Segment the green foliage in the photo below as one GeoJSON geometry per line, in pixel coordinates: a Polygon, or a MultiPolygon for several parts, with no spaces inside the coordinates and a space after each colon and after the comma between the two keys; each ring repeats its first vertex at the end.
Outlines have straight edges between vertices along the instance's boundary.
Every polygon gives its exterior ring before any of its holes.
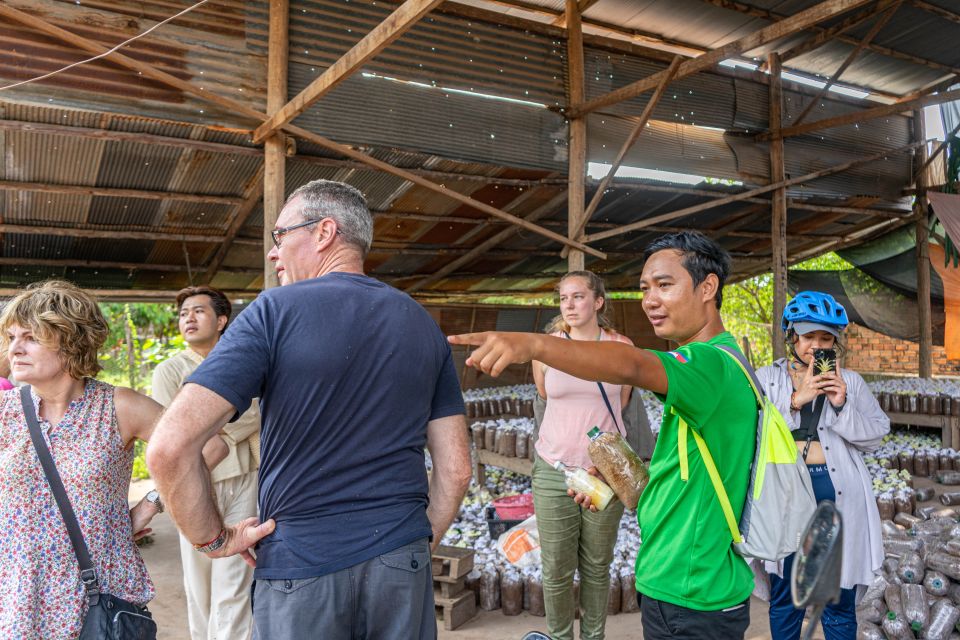
{"type": "Polygon", "coordinates": [[[172,305],[151,303],[102,303],[101,307],[109,326],[108,338],[99,357],[100,362],[104,369],[98,377],[111,384],[129,387],[149,394],[149,384],[153,368],[186,346],[178,330],[176,309],[172,305]]]}
{"type": "MultiPolygon", "coordinates": [[[[773,359],[772,339],[774,322],[780,319],[773,319],[773,281],[772,274],[767,273],[727,286],[724,291],[724,300],[722,315],[725,327],[742,343],[744,336],[749,341],[753,365],[758,367],[770,364],[773,359]]],[[[791,270],[812,271],[841,271],[850,269],[854,266],[835,253],[829,253],[793,266],[791,270]]]]}
{"type": "Polygon", "coordinates": [[[145,453],[146,445],[143,441],[137,440],[135,444],[135,456],[133,464],[132,477],[135,480],[150,479],[150,474],[145,461],[145,453]]]}

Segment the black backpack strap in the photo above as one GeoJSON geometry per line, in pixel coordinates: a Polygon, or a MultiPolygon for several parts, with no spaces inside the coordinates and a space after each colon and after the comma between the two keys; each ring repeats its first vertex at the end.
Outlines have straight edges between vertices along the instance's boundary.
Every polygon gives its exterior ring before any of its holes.
{"type": "Polygon", "coordinates": [[[74,511],[51,454],[43,437],[31,395],[31,386],[25,385],[20,388],[21,403],[31,439],[64,522],[79,565],[81,577],[87,595],[88,603],[92,606],[97,604],[100,593],[96,572],[74,511]]]}

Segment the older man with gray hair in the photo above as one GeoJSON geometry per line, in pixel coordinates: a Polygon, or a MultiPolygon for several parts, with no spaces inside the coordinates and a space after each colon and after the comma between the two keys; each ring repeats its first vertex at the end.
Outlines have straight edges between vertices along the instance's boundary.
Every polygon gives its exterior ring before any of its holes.
{"type": "Polygon", "coordinates": [[[300,187],[287,199],[272,233],[275,246],[270,253],[282,286],[262,293],[230,326],[209,357],[193,373],[156,428],[148,450],[148,463],[174,520],[198,551],[214,558],[240,554],[253,562],[250,550],[256,545],[254,604],[255,637],[277,640],[321,636],[329,639],[436,638],[430,555],[456,514],[470,479],[471,469],[462,398],[449,347],[430,315],[407,295],[363,274],[363,261],[372,241],[372,217],[360,192],[345,184],[320,180],[300,187]],[[217,511],[200,453],[203,444],[228,420],[244,411],[259,396],[262,416],[259,504],[262,518],[225,524],[217,511]],[[430,450],[434,470],[429,483],[424,467],[424,445],[430,450]]]}

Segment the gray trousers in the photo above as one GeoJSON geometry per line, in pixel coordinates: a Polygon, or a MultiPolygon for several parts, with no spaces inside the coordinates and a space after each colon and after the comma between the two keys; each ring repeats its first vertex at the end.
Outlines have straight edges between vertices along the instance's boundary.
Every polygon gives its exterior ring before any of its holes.
{"type": "Polygon", "coordinates": [[[296,640],[318,638],[326,640],[394,640],[400,638],[435,640],[437,636],[429,545],[427,539],[422,539],[362,563],[325,576],[303,579],[256,580],[253,600],[254,622],[254,640],[296,640]]]}

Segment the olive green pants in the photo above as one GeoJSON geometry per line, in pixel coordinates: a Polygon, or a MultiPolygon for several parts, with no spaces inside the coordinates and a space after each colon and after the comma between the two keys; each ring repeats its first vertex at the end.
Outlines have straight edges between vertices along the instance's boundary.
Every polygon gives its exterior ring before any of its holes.
{"type": "Polygon", "coordinates": [[[583,509],[568,496],[563,474],[555,470],[538,457],[534,464],[532,478],[534,502],[540,539],[543,576],[543,593],[549,634],[553,640],[574,640],[573,628],[576,608],[573,590],[574,573],[579,568],[580,582],[580,605],[581,611],[580,638],[584,640],[603,640],[608,603],[610,580],[609,572],[623,509],[622,502],[613,499],[604,511],[595,513],[583,509]]]}

